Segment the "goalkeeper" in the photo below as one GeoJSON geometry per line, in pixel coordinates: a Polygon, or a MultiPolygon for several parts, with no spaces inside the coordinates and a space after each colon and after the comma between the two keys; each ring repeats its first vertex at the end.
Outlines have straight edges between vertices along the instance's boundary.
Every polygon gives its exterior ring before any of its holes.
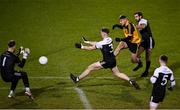
{"type": "Polygon", "coordinates": [[[11,82],[11,85],[10,92],[8,96],[10,98],[12,98],[14,96],[14,92],[18,83],[19,80],[22,79],[25,87],[25,95],[29,96],[29,98],[33,99],[33,97],[30,90],[29,86],[29,82],[28,77],[26,72],[22,71],[16,71],[15,68],[16,63],[20,68],[23,68],[30,53],[30,50],[27,48],[26,47],[24,51],[21,47],[20,49],[18,53],[19,54],[15,54],[16,46],[16,42],[14,40],[10,40],[8,43],[8,47],[7,51],[4,52],[0,57],[0,70],[2,78],[5,82],[11,82]],[[20,60],[19,55],[20,55],[23,54],[23,56],[22,60],[20,60]]]}

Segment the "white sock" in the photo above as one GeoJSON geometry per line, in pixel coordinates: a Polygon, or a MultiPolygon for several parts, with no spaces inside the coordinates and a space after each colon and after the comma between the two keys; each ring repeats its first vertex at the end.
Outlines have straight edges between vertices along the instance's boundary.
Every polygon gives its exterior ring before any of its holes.
{"type": "Polygon", "coordinates": [[[29,87],[25,87],[25,91],[28,92],[30,92],[30,88],[29,87]]]}
{"type": "Polygon", "coordinates": [[[13,94],[15,92],[12,90],[11,89],[9,94],[13,94]]]}

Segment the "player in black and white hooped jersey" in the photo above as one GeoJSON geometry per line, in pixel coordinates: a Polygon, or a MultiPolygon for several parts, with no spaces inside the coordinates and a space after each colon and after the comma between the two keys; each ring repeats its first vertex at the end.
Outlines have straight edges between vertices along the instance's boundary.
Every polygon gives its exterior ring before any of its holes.
{"type": "Polygon", "coordinates": [[[75,45],[76,48],[79,48],[85,50],[93,50],[100,49],[103,55],[103,60],[101,61],[96,62],[88,66],[87,69],[82,72],[78,77],[72,74],[70,74],[70,78],[72,79],[74,83],[76,83],[80,81],[84,78],[91,74],[94,70],[107,69],[107,68],[111,69],[112,73],[119,78],[127,81],[137,89],[139,89],[139,85],[133,80],[132,80],[125,74],[120,72],[116,64],[116,60],[114,55],[113,46],[112,42],[113,43],[112,39],[108,36],[109,32],[109,29],[105,28],[102,28],[100,32],[103,40],[98,42],[87,41],[84,37],[84,43],[88,44],[88,46],[84,46],[83,44],[77,43],[75,45]]]}
{"type": "Polygon", "coordinates": [[[168,83],[169,80],[170,82],[171,83],[169,88],[167,89],[172,91],[175,86],[176,83],[174,77],[172,70],[169,68],[167,66],[168,57],[164,55],[161,55],[159,59],[160,65],[160,67],[156,69],[155,70],[153,75],[150,79],[151,83],[153,84],[153,88],[151,97],[150,102],[150,109],[153,110],[157,109],[159,102],[162,102],[165,96],[166,92],[166,87],[168,83]]]}

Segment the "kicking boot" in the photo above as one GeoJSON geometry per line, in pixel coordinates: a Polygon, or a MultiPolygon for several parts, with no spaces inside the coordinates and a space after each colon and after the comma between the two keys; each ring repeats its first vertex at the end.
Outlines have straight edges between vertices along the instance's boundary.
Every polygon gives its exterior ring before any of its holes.
{"type": "Polygon", "coordinates": [[[32,100],[34,100],[34,98],[31,92],[30,91],[26,91],[25,94],[27,96],[32,100]]]}
{"type": "Polygon", "coordinates": [[[140,90],[140,88],[138,84],[137,85],[136,81],[132,80],[129,80],[129,82],[135,89],[140,90]]]}
{"type": "Polygon", "coordinates": [[[77,77],[72,74],[70,74],[70,77],[74,83],[75,83],[79,82],[79,78],[77,77]]]}
{"type": "Polygon", "coordinates": [[[13,98],[14,96],[14,92],[11,90],[8,96],[8,98],[13,98]]]}
{"type": "Polygon", "coordinates": [[[147,77],[149,72],[148,71],[144,71],[141,75],[141,77],[147,77]]]}

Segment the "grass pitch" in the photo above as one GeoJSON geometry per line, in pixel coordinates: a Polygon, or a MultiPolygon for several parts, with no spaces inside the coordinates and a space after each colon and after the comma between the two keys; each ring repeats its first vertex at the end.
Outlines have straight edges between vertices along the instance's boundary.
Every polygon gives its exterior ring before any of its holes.
{"type": "MultiPolygon", "coordinates": [[[[51,0],[0,0],[0,52],[2,53],[6,48],[7,41],[11,39],[17,40],[18,46],[30,47],[31,51],[31,54],[25,67],[23,70],[27,72],[30,78],[31,88],[36,100],[32,102],[24,96],[22,88],[22,82],[20,82],[17,88],[15,99],[8,99],[7,96],[10,84],[7,84],[0,80],[0,108],[62,108],[81,109],[85,108],[77,93],[74,88],[78,86],[85,94],[90,104],[92,109],[103,109],[114,108],[118,109],[123,108],[128,108],[147,109],[149,105],[149,100],[151,92],[152,86],[149,81],[149,77],[137,79],[142,89],[138,91],[125,82],[113,77],[109,70],[94,71],[90,78],[85,79],[77,85],[74,85],[70,79],[69,81],[69,73],[74,72],[78,74],[82,71],[90,64],[101,59],[101,55],[100,51],[95,51],[91,52],[78,50],[74,48],[74,43],[81,40],[80,36],[84,35],[91,40],[100,40],[99,33],[99,29],[103,26],[111,28],[113,24],[117,23],[118,15],[123,14],[128,16],[130,20],[134,22],[133,15],[134,12],[139,10],[143,12],[145,17],[149,20],[156,43],[152,56],[151,75],[156,67],[158,67],[158,55],[165,54],[169,56],[169,65],[174,72],[177,83],[176,89],[172,93],[168,91],[165,100],[158,108],[168,109],[173,108],[180,109],[180,88],[179,84],[180,60],[179,37],[180,33],[179,29],[180,25],[179,21],[180,17],[179,10],[180,12],[179,0],[169,1],[171,0],[148,0],[150,1],[138,0],[134,1],[130,0],[51,0]],[[47,56],[49,61],[47,65],[43,66],[38,63],[38,58],[43,55],[47,56]]],[[[145,67],[137,72],[132,72],[132,70],[135,65],[130,63],[130,55],[128,50],[124,50],[117,58],[118,67],[130,77],[139,77],[145,67]]],[[[116,30],[111,30],[110,36],[114,39],[115,37],[119,36],[123,37],[122,31],[116,30]]],[[[116,47],[118,43],[114,43],[114,47],[116,47]]],[[[144,62],[144,54],[142,57],[144,62]]]]}

